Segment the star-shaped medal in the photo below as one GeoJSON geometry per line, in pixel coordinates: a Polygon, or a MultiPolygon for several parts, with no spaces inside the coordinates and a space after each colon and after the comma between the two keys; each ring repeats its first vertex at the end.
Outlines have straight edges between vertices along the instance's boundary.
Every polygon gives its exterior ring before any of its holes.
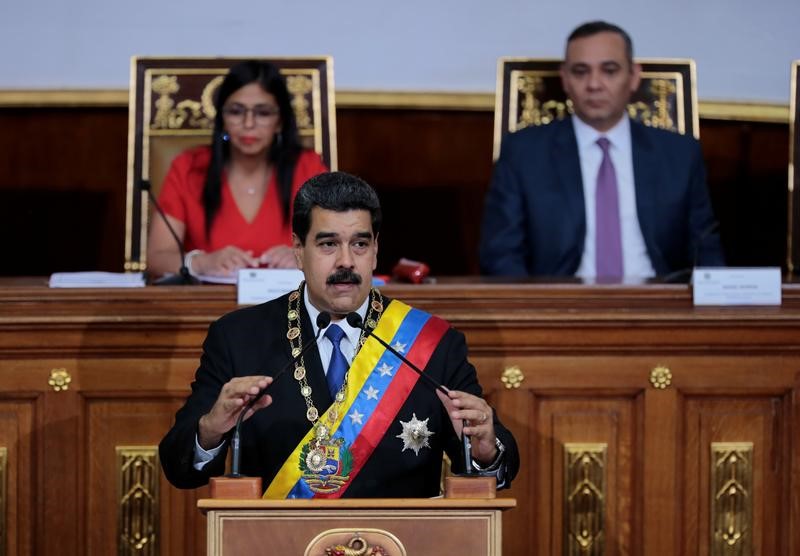
{"type": "Polygon", "coordinates": [[[414,451],[415,455],[419,455],[419,450],[424,447],[431,448],[428,440],[434,433],[428,430],[427,426],[429,418],[421,421],[417,419],[416,415],[412,413],[412,419],[407,422],[400,421],[403,429],[403,432],[395,437],[403,439],[403,448],[400,452],[410,449],[414,451]]]}

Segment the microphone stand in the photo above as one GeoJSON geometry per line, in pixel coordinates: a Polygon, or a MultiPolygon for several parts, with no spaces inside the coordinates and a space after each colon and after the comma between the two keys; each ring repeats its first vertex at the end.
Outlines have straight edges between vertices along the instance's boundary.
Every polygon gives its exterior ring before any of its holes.
{"type": "MultiPolygon", "coordinates": [[[[397,357],[424,379],[437,390],[448,396],[449,391],[442,385],[415,365],[399,352],[365,326],[363,320],[357,312],[352,312],[347,315],[346,319],[348,323],[355,328],[361,329],[369,336],[375,339],[384,347],[397,357]]],[[[473,466],[473,459],[471,453],[471,443],[469,437],[463,431],[468,424],[466,418],[462,422],[462,433],[461,437],[463,454],[465,469],[464,475],[471,476],[479,476],[473,466]]]]}
{"type": "Polygon", "coordinates": [[[178,247],[180,258],[180,266],[178,274],[164,276],[152,282],[156,285],[193,285],[199,282],[190,272],[185,263],[185,251],[182,240],[178,236],[156,198],[152,192],[150,180],[139,180],[139,189],[147,193],[149,202],[154,206],[160,217],[167,227],[178,247]]]}
{"type": "Polygon", "coordinates": [[[240,478],[245,476],[240,473],[240,428],[246,414],[267,392],[270,386],[305,354],[309,350],[311,346],[316,345],[322,331],[330,324],[331,318],[329,313],[325,312],[321,312],[318,316],[316,322],[318,330],[313,341],[306,344],[301,351],[286,364],[279,372],[274,375],[272,383],[266,387],[260,390],[258,394],[245,405],[239,414],[234,428],[231,440],[232,455],[231,458],[231,472],[226,476],[230,478],[240,478]]]}

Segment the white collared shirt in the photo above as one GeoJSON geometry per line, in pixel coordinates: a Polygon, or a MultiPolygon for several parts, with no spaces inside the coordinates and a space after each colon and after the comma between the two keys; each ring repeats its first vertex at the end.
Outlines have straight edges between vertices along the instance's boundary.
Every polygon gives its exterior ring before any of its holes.
{"type": "Polygon", "coordinates": [[[596,230],[595,195],[599,168],[602,161],[602,150],[597,143],[597,138],[606,137],[610,143],[609,154],[613,163],[617,180],[621,231],[624,277],[645,278],[655,276],[655,272],[648,254],[641,230],[637,213],[630,126],[629,117],[624,117],[612,128],[604,133],[600,133],[576,116],[571,117],[577,141],[583,186],[586,224],[586,232],[583,255],[576,276],[586,279],[594,279],[596,275],[596,230]]]}
{"type": "MultiPolygon", "coordinates": [[[[340,349],[349,364],[353,360],[361,333],[361,329],[350,326],[346,319],[330,323],[339,326],[346,333],[340,343],[340,349]]],[[[324,335],[329,327],[325,328],[320,335],[317,341],[317,345],[323,369],[326,375],[330,361],[333,349],[332,342],[324,335]]],[[[320,312],[317,308],[313,306],[304,291],[304,304],[312,324],[312,329],[315,336],[318,330],[316,323],[316,319],[320,312]]],[[[361,317],[363,322],[366,317],[367,308],[369,301],[369,296],[356,311],[361,317]]]]}

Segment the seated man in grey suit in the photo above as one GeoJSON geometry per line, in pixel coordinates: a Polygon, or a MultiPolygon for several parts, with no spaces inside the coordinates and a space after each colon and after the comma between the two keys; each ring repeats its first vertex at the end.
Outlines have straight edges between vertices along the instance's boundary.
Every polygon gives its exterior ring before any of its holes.
{"type": "Polygon", "coordinates": [[[485,205],[480,251],[481,268],[485,274],[507,276],[571,276],[600,281],[670,275],[696,265],[717,266],[725,264],[707,189],[700,144],[693,138],[645,126],[628,118],[625,108],[640,82],[640,65],[634,64],[631,39],[625,31],[614,25],[599,21],[580,25],[568,38],[561,76],[565,91],[573,104],[574,116],[543,126],[526,128],[505,137],[485,205]]]}

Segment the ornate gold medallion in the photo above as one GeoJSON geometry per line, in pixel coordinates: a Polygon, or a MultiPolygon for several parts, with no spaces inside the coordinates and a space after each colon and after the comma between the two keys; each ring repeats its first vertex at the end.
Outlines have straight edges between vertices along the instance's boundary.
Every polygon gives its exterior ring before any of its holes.
{"type": "MultiPolygon", "coordinates": [[[[295,357],[302,352],[301,311],[299,305],[302,298],[301,292],[305,285],[303,281],[297,289],[289,295],[289,304],[287,312],[288,327],[286,336],[290,343],[292,356],[295,357]]],[[[307,410],[306,417],[312,423],[316,423],[320,415],[311,398],[312,390],[307,381],[307,374],[303,356],[295,362],[294,377],[300,385],[300,392],[306,402],[307,410]]],[[[374,329],[377,325],[383,310],[383,301],[380,292],[373,288],[370,292],[371,299],[365,321],[368,328],[374,329]]],[[[346,398],[345,394],[348,382],[348,374],[346,372],[342,386],[333,399],[337,406],[342,404],[346,398]]],[[[362,331],[357,348],[360,349],[367,337],[366,333],[362,331]]],[[[333,423],[339,413],[338,406],[331,413],[333,423]]]]}
{"type": "Polygon", "coordinates": [[[407,422],[399,421],[404,431],[395,437],[403,439],[403,448],[401,452],[407,449],[413,450],[415,455],[419,455],[419,450],[423,448],[430,448],[429,439],[434,433],[427,428],[429,417],[421,421],[417,419],[416,415],[412,412],[412,419],[407,422]]]}

